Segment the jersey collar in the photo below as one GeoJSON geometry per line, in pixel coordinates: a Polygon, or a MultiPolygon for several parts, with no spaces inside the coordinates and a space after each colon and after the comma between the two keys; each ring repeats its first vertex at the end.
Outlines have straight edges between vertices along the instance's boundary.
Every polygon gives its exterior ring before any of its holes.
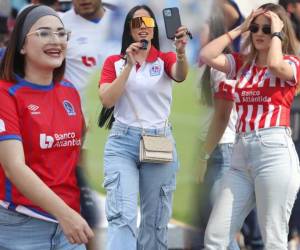
{"type": "Polygon", "coordinates": [[[146,59],[146,62],[151,62],[149,63],[156,61],[158,57],[159,53],[159,52],[152,44],[151,47],[149,51],[149,53],[146,59]]]}
{"type": "Polygon", "coordinates": [[[45,90],[45,91],[53,89],[54,85],[53,80],[50,85],[42,85],[27,81],[18,75],[16,73],[15,75],[17,82],[17,84],[21,84],[20,85],[29,87],[33,89],[40,90],[45,90]]]}

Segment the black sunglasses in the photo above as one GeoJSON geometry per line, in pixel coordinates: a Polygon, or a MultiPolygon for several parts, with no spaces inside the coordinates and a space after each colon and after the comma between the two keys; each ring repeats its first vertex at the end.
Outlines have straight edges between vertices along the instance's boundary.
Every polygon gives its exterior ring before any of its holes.
{"type": "MultiPolygon", "coordinates": [[[[260,26],[255,24],[251,24],[249,28],[249,31],[252,33],[257,33],[259,31],[260,27],[260,26]]],[[[264,34],[269,35],[271,34],[271,26],[269,25],[263,25],[261,29],[264,34]]]]}

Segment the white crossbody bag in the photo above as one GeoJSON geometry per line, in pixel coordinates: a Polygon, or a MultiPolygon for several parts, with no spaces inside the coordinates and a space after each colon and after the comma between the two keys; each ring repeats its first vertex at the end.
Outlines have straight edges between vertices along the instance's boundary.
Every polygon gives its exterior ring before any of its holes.
{"type": "Polygon", "coordinates": [[[142,134],[140,142],[139,158],[140,162],[159,163],[165,163],[172,162],[173,160],[173,144],[170,139],[166,136],[166,130],[167,122],[166,120],[165,127],[165,131],[163,135],[146,135],[143,128],[141,120],[140,120],[136,109],[131,99],[127,93],[125,91],[125,94],[127,97],[137,119],[142,129],[142,134]]]}

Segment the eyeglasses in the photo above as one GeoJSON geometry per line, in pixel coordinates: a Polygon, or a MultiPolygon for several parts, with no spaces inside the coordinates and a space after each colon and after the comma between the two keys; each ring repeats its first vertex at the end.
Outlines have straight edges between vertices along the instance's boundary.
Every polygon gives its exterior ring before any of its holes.
{"type": "MultiPolygon", "coordinates": [[[[252,33],[257,33],[259,31],[260,27],[259,25],[255,24],[251,24],[249,28],[249,31],[252,33]]],[[[269,25],[263,25],[261,28],[262,32],[267,35],[271,34],[271,26],[269,25]]]]}
{"type": "Polygon", "coordinates": [[[63,29],[58,31],[53,31],[49,29],[39,29],[34,31],[33,31],[27,34],[27,36],[33,35],[37,35],[41,40],[49,41],[54,38],[55,35],[59,40],[59,41],[63,42],[67,42],[69,40],[71,32],[63,29]]]}
{"type": "Polygon", "coordinates": [[[137,17],[132,19],[131,20],[131,26],[133,29],[140,28],[142,25],[143,24],[148,28],[154,28],[155,26],[155,22],[153,18],[149,17],[137,17]]]}

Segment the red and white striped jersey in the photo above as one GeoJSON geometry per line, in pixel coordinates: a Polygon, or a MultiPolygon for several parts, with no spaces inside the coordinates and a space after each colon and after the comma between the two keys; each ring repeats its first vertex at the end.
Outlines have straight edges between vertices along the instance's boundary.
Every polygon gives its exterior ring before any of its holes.
{"type": "MultiPolygon", "coordinates": [[[[290,111],[300,74],[300,60],[295,56],[288,55],[284,56],[284,60],[290,64],[293,70],[294,76],[294,80],[290,81],[284,81],[272,74],[268,69],[268,67],[259,67],[253,62],[251,66],[247,66],[242,71],[240,70],[243,64],[243,60],[241,55],[236,53],[226,55],[231,69],[227,79],[237,79],[236,84],[234,89],[232,86],[223,86],[220,90],[224,89],[224,97],[228,99],[231,91],[231,98],[235,101],[238,117],[236,127],[236,132],[247,132],[259,129],[280,126],[289,127],[290,123],[290,111]]],[[[226,81],[222,83],[226,85],[226,81]]]]}

